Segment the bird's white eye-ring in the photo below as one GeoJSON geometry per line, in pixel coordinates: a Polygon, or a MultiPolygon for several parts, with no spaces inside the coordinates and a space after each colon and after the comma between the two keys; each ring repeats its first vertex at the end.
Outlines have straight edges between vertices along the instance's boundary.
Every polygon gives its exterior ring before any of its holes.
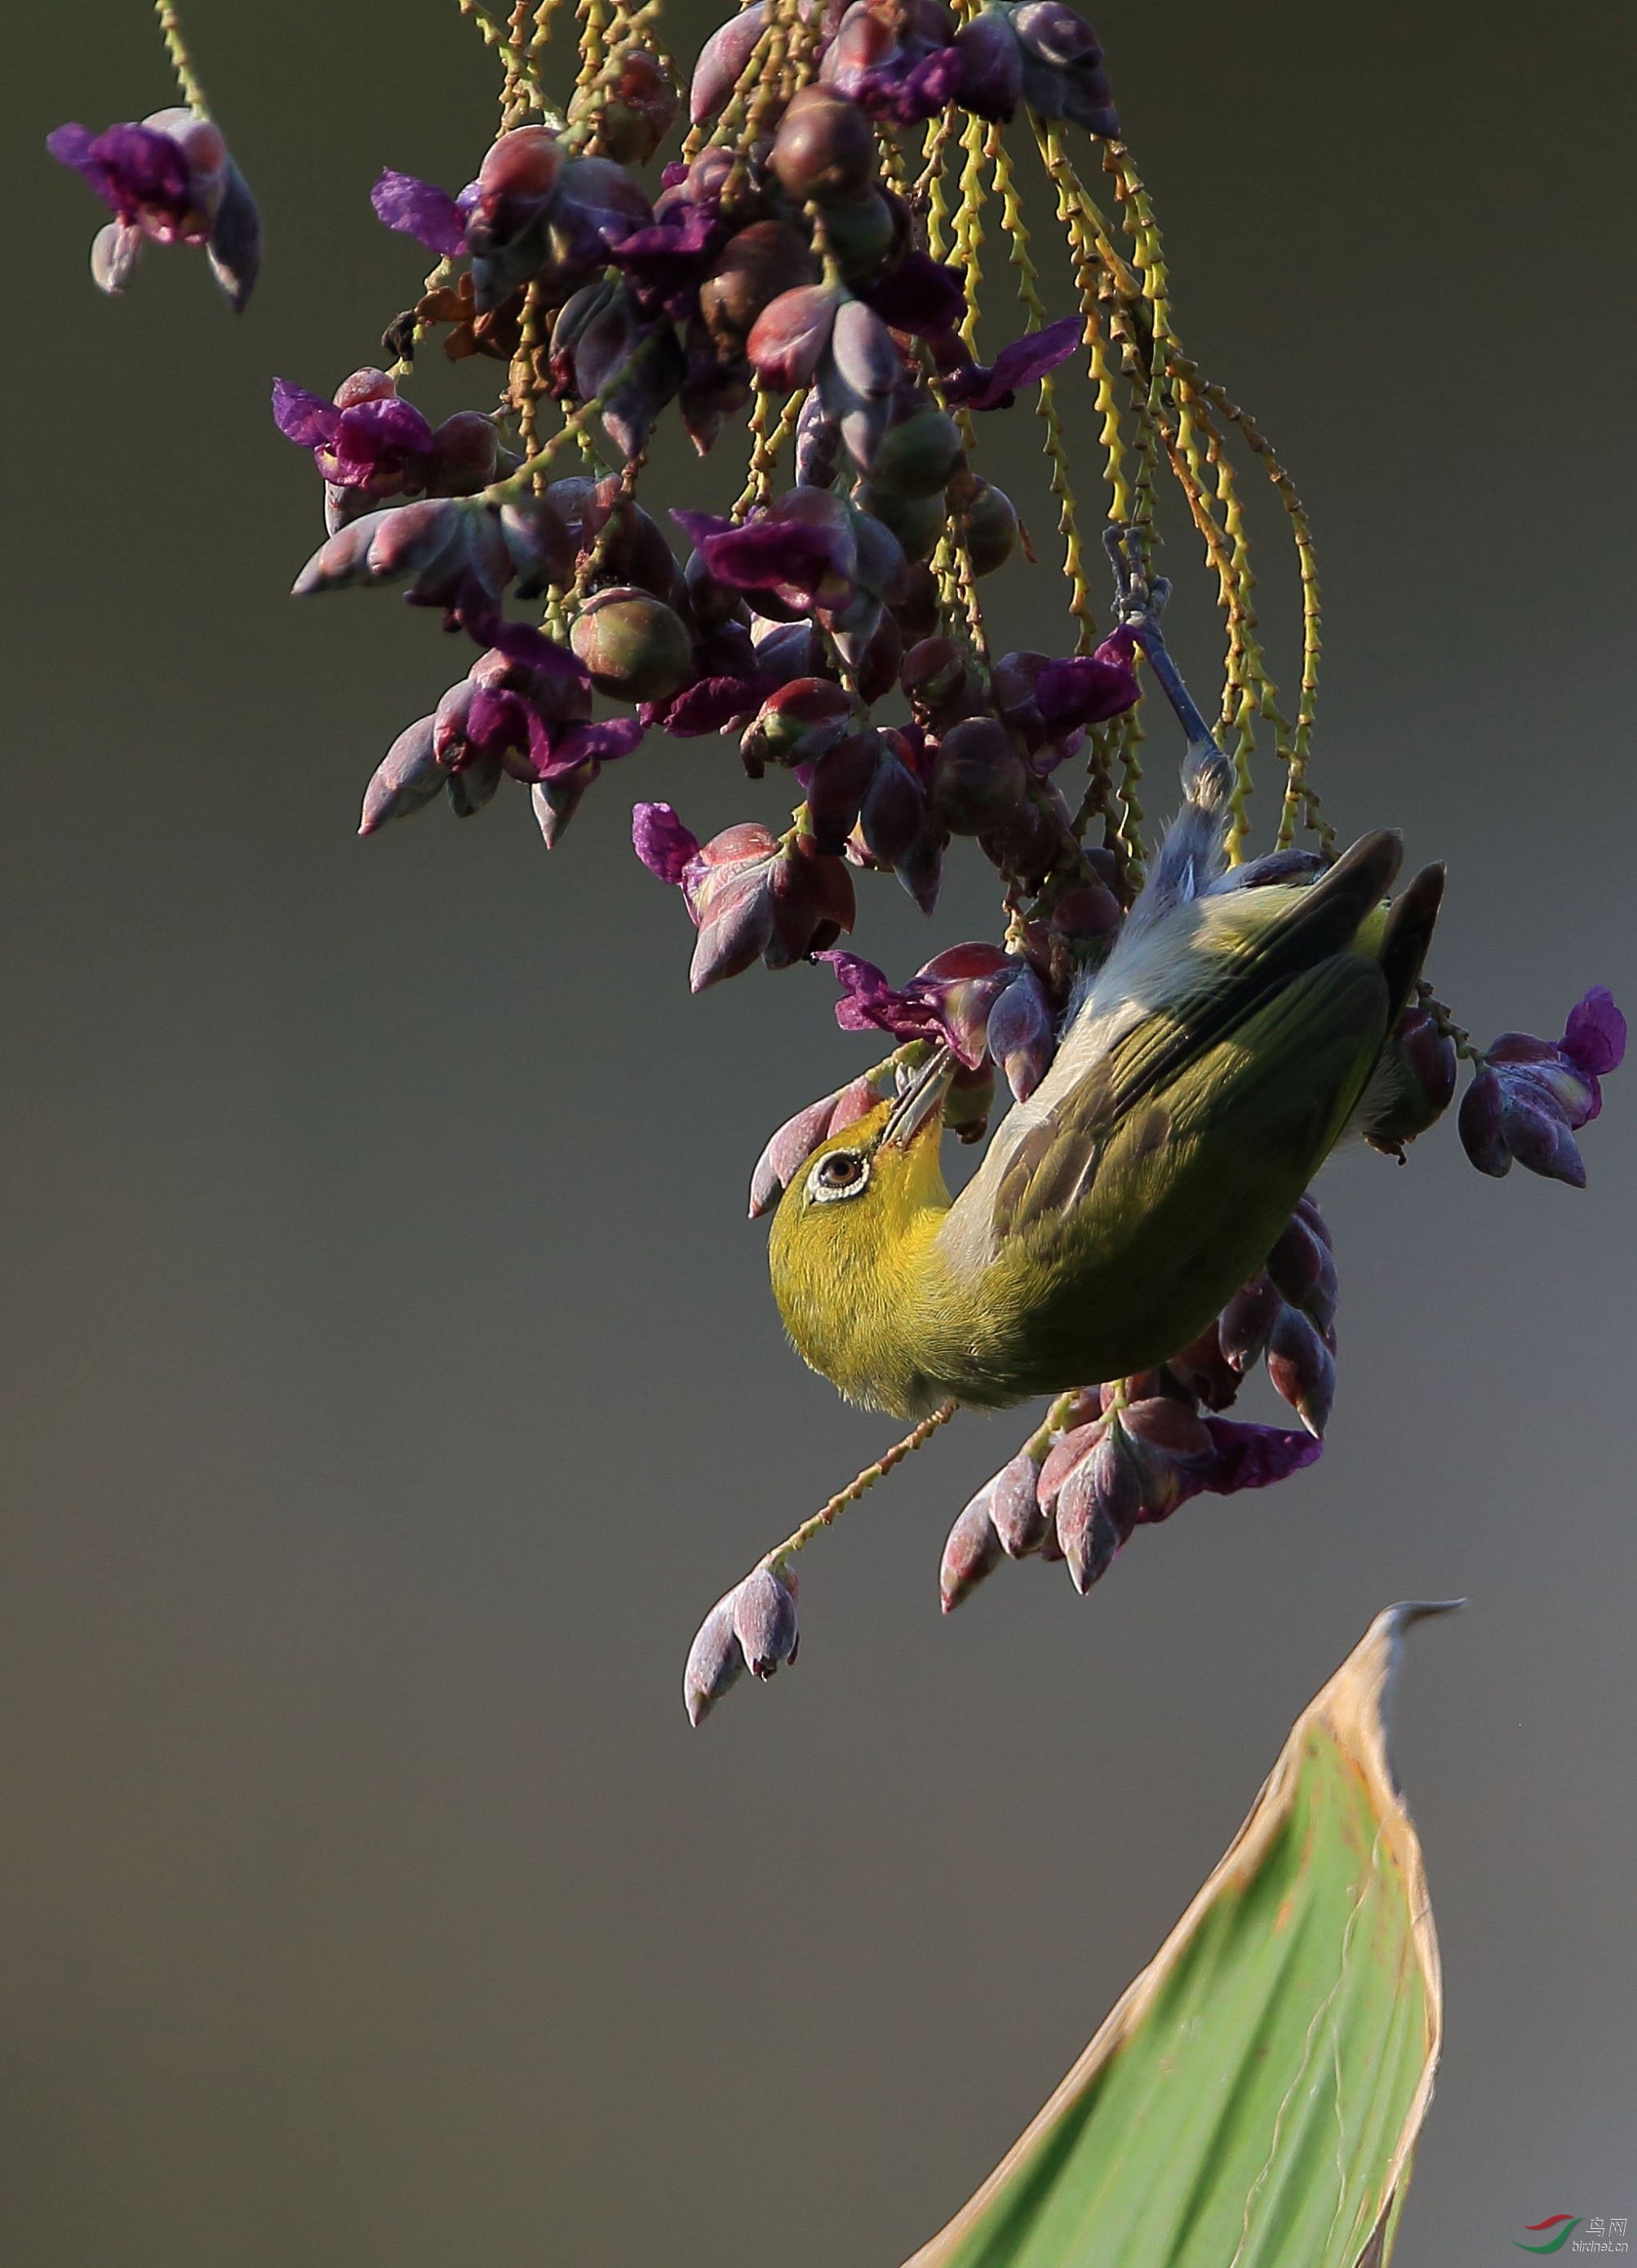
{"type": "Polygon", "coordinates": [[[807,1179],[807,1195],[812,1201],[826,1202],[858,1197],[868,1183],[870,1173],[869,1160],[860,1152],[846,1149],[829,1152],[816,1162],[807,1179]]]}

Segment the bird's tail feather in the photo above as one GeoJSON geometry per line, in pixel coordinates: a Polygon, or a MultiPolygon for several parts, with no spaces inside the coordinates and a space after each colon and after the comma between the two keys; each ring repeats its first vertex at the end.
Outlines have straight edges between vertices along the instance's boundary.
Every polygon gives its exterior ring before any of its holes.
{"type": "Polygon", "coordinates": [[[1445,884],[1445,867],[1438,863],[1421,869],[1408,884],[1390,910],[1380,950],[1380,963],[1389,983],[1391,1006],[1389,1030],[1394,1028],[1419,980],[1437,920],[1445,884]]]}

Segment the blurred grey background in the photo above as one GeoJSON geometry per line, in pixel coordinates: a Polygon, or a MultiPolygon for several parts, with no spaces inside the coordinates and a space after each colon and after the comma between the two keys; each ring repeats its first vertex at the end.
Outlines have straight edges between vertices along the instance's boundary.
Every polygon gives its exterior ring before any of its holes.
{"type": "MultiPolygon", "coordinates": [[[[1189,1506],[1078,1602],[1059,1570],[1007,1568],[944,1622],[934,1572],[946,1528],[1021,1427],[966,1418],[810,1557],[800,1668],[740,1692],[697,1737],[679,1702],[683,1653],[703,1609],[776,1537],[890,1438],[844,1408],[785,1350],[742,1189],[765,1132],[870,1058],[832,1027],[827,976],[756,973],[691,1004],[675,895],[638,871],[627,847],[636,795],[675,800],[699,829],[770,815],[729,747],[656,744],[608,777],[549,858],[517,793],[458,828],[441,810],[361,846],[352,837],[363,782],[388,740],[467,665],[428,617],[358,595],[292,608],[284,596],[319,535],[311,468],[277,437],[265,408],[274,372],[328,390],[415,292],[420,256],[373,223],[366,192],[385,162],[458,185],[485,145],[492,71],[448,2],[198,0],[188,13],[201,70],[262,201],[269,263],[252,310],[234,320],[194,255],[153,255],[112,306],[85,273],[92,200],[39,144],[50,125],[138,115],[172,98],[140,0],[18,15],[7,31],[10,211],[3,1506],[0,1528],[0,2257],[19,2268],[793,2267],[901,2260],[963,2199],[1157,1945],[1251,1800],[1293,1715],[1384,1602],[1469,1594],[1465,1616],[1416,1633],[1397,1706],[1397,1756],[1427,1849],[1448,1970],[1450,2042],[1397,2257],[1409,2268],[1508,2259],[1520,2225],[1553,2211],[1633,2214],[1633,1642],[1637,1540],[1630,1477],[1634,1079],[1617,1079],[1582,1194],[1464,1165],[1451,1125],[1405,1170],[1362,1152],[1326,1176],[1343,1272],[1343,1386],[1331,1446],[1316,1472],[1265,1496],[1189,1506]]],[[[1318,526],[1326,574],[1325,697],[1316,777],[1343,829],[1404,828],[1452,868],[1434,973],[1480,1038],[1508,1024],[1555,1034],[1570,1002],[1603,980],[1637,1001],[1632,934],[1630,154],[1617,111],[1635,58],[1630,12],[1346,5],[1097,11],[1130,133],[1165,222],[1191,348],[1277,436],[1318,526]]],[[[973,858],[928,931],[890,883],[863,890],[859,947],[903,975],[935,945],[986,925],[991,894],[973,858]]],[[[1184,542],[1172,545],[1184,644],[1203,654],[1208,588],[1184,542]]],[[[1002,622],[1036,636],[1051,571],[1016,569],[1002,622]]],[[[486,403],[497,372],[428,369],[427,401],[486,403]]],[[[992,443],[1021,466],[1036,445],[1022,411],[992,443]]]]}

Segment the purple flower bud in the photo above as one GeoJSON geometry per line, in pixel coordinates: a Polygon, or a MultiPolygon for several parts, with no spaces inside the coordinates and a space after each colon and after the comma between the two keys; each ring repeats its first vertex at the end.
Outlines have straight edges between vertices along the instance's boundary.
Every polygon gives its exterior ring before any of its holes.
{"type": "Polygon", "coordinates": [[[1479,1171],[1496,1177],[1505,1176],[1513,1162],[1504,1138],[1505,1102],[1500,1079],[1494,1071],[1486,1065],[1479,1070],[1464,1094],[1458,1116],[1458,1132],[1469,1160],[1479,1171]]]}
{"type": "Polygon", "coordinates": [[[410,604],[439,606],[456,618],[464,615],[481,627],[498,615],[498,596],[513,572],[497,515],[461,499],[426,499],[367,514],[333,534],[306,564],[292,587],[292,595],[301,596],[351,584],[408,581],[410,604]]]}
{"type": "MultiPolygon", "coordinates": [[[[791,223],[772,219],[757,222],[737,232],[722,248],[697,288],[697,308],[712,346],[724,358],[736,358],[760,333],[764,344],[769,334],[762,327],[774,307],[790,300],[793,289],[817,285],[821,270],[805,238],[791,223]]],[[[787,306],[780,320],[770,328],[779,335],[780,350],[801,358],[795,340],[803,328],[798,310],[787,306]]],[[[828,311],[821,319],[822,336],[814,352],[815,362],[833,319],[835,294],[830,294],[828,311]]],[[[759,370],[762,347],[749,347],[749,358],[759,370]]]]}
{"type": "Polygon", "coordinates": [[[543,126],[520,126],[501,135],[487,151],[475,182],[458,202],[465,216],[465,249],[488,259],[505,251],[538,225],[553,202],[564,163],[555,136],[543,126]]]}
{"type": "Polygon", "coordinates": [[[940,889],[944,851],[948,838],[929,816],[925,828],[894,865],[898,880],[924,915],[930,917],[935,910],[940,889]]]}
{"type": "Polygon", "coordinates": [[[794,1660],[798,1643],[797,1609],[793,1589],[768,1567],[758,1567],[733,1592],[733,1629],[751,1674],[763,1681],[773,1675],[782,1662],[794,1660]]]}
{"type": "Polygon", "coordinates": [[[702,47],[693,73],[689,102],[690,122],[698,125],[715,116],[727,100],[753,54],[763,32],[766,15],[763,0],[756,3],[719,26],[702,47]]]}
{"type": "Polygon", "coordinates": [[[109,296],[117,296],[123,291],[134,271],[144,239],[139,226],[117,220],[108,223],[93,236],[90,259],[91,272],[97,287],[109,296]]]}
{"type": "Polygon", "coordinates": [[[809,1105],[785,1123],[768,1141],[752,1173],[748,1218],[757,1219],[771,1209],[829,1132],[837,1097],[834,1093],[809,1105]]]}
{"type": "Polygon", "coordinates": [[[926,796],[921,783],[888,742],[861,806],[859,827],[863,843],[870,857],[883,865],[895,866],[908,855],[923,831],[926,817],[926,796]]]}
{"type": "Polygon", "coordinates": [[[446,797],[457,818],[466,819],[476,814],[492,800],[505,775],[505,768],[499,757],[477,752],[458,770],[448,773],[446,783],[446,797]]]}
{"type": "Polygon", "coordinates": [[[547,850],[556,849],[585,796],[594,766],[581,768],[586,777],[573,773],[535,782],[531,791],[531,805],[547,850]]]}
{"type": "Polygon", "coordinates": [[[741,754],[755,777],[769,762],[793,768],[810,763],[857,730],[860,708],[853,696],[830,680],[810,676],[785,681],[770,693],[741,741],[741,754]]]}
{"type": "Polygon", "coordinates": [[[1044,722],[1057,731],[1101,723],[1133,706],[1140,693],[1132,665],[1134,644],[1128,632],[1117,631],[1102,644],[1092,656],[1047,661],[1035,679],[1035,698],[1044,722]]]}
{"type": "Polygon", "coordinates": [[[710,1611],[692,1642],[684,1674],[682,1696],[691,1724],[697,1728],[716,1702],[736,1683],[747,1666],[734,1625],[734,1593],[730,1593],[710,1611]]]}
{"type": "Polygon", "coordinates": [[[802,776],[808,826],[816,843],[838,857],[859,817],[861,806],[880,762],[881,739],[875,733],[854,733],[834,743],[804,768],[802,776]]]}
{"type": "Polygon", "coordinates": [[[1453,1098],[1458,1073],[1455,1043],[1427,1008],[1413,1000],[1404,1012],[1383,1054],[1382,1078],[1374,1086],[1371,1099],[1384,1086],[1385,1099],[1375,1102],[1361,1126],[1367,1140],[1375,1147],[1402,1160],[1405,1145],[1434,1123],[1453,1098]]]}
{"type": "Polygon", "coordinates": [[[1458,1121],[1463,1145],[1474,1166],[1493,1175],[1505,1174],[1514,1159],[1533,1172],[1584,1187],[1585,1167],[1574,1134],[1597,1116],[1602,1106],[1601,1075],[1618,1067],[1625,1054],[1626,1022],[1605,988],[1596,988],[1576,1005],[1562,1039],[1554,1044],[1522,1033],[1503,1033],[1489,1049],[1486,1061],[1464,1098],[1458,1121]]]}
{"type": "Polygon", "coordinates": [[[1231,1298],[1220,1318],[1219,1327],[1221,1349],[1226,1360],[1242,1375],[1251,1368],[1265,1351],[1270,1336],[1284,1308],[1283,1300],[1265,1274],[1259,1274],[1231,1298]]]}
{"type": "Polygon", "coordinates": [[[1090,26],[1061,0],[1027,0],[1012,12],[1012,26],[1022,52],[1022,97],[1031,109],[1046,120],[1066,119],[1096,135],[1112,139],[1120,130],[1109,82],[1102,66],[1102,49],[1090,26]]]}
{"type": "Polygon", "coordinates": [[[1050,1067],[1056,1049],[1056,1034],[1050,1000],[1037,976],[1025,965],[1001,993],[989,1016],[986,1027],[987,1050],[1006,1075],[1016,1100],[1022,1102],[1036,1090],[1050,1067]]]}
{"type": "Polygon", "coordinates": [[[249,298],[261,267],[262,232],[259,211],[254,197],[238,166],[229,158],[225,180],[207,247],[207,257],[213,276],[235,312],[242,312],[249,298]]]}
{"type": "Polygon", "coordinates": [[[953,44],[962,62],[962,76],[956,99],[963,108],[993,123],[1007,123],[1015,113],[1022,89],[1022,56],[1007,11],[985,9],[961,27],[953,44]]]}
{"type": "Polygon", "coordinates": [[[437,797],[447,777],[433,749],[433,719],[431,716],[417,720],[398,736],[372,778],[365,792],[358,831],[361,837],[373,834],[392,819],[410,814],[437,797]]]}
{"type": "Polygon", "coordinates": [[[750,967],[768,949],[773,939],[773,910],[766,868],[741,876],[714,901],[707,917],[701,922],[689,969],[689,989],[695,994],[750,967]]]}
{"type": "Polygon", "coordinates": [[[1294,1216],[1273,1245],[1265,1266],[1272,1285],[1288,1303],[1304,1311],[1321,1332],[1333,1322],[1337,1285],[1335,1263],[1328,1246],[1300,1216],[1294,1216]]]}
{"type": "Polygon", "coordinates": [[[1141,1505],[1141,1484],[1137,1462],[1117,1423],[1101,1429],[1096,1441],[1067,1476],[1058,1491],[1052,1508],[1057,1538],[1077,1591],[1083,1596],[1107,1570],[1136,1522],[1141,1505]]]}
{"type": "Polygon", "coordinates": [[[963,79],[962,61],[949,44],[953,26],[943,8],[926,4],[879,8],[866,0],[853,0],[825,53],[821,72],[822,83],[857,104],[868,116],[905,127],[935,117],[955,97],[963,79]]]}
{"type": "Polygon", "coordinates": [[[1235,1399],[1242,1381],[1241,1372],[1227,1359],[1222,1348],[1220,1322],[1213,1322],[1199,1338],[1168,1359],[1161,1376],[1184,1395],[1213,1412],[1228,1409],[1235,1399]]]}
{"type": "Polygon", "coordinates": [[[1275,1389],[1294,1410],[1309,1433],[1319,1439],[1324,1435],[1334,1398],[1336,1373],[1333,1356],[1317,1329],[1299,1309],[1287,1305],[1274,1323],[1267,1344],[1267,1370],[1275,1389]]]}
{"type": "MultiPolygon", "coordinates": [[[[567,583],[572,577],[576,556],[575,541],[549,497],[527,494],[503,506],[498,516],[501,536],[514,574],[516,596],[524,600],[540,598],[550,585],[567,583]]],[[[449,483],[433,482],[433,494],[459,495],[464,491],[449,483]]],[[[450,418],[434,438],[439,440],[455,419],[450,418]]]]}
{"type": "Polygon", "coordinates": [[[1048,1516],[1040,1505],[1038,1492],[1043,1462],[1021,1450],[988,1483],[990,1517],[1002,1549],[1010,1557],[1021,1558],[1037,1551],[1043,1543],[1049,1525],[1048,1516]]]}
{"type": "Polygon", "coordinates": [[[930,796],[934,814],[955,834],[979,835],[1004,825],[1015,814],[1027,792],[1028,777],[1023,761],[1007,729],[996,718],[973,717],[956,725],[940,738],[930,796]]]}
{"type": "Polygon", "coordinates": [[[824,410],[816,389],[809,390],[799,416],[795,439],[795,472],[797,485],[829,489],[835,478],[842,444],[839,426],[824,410]]]}
{"type": "Polygon", "coordinates": [[[940,1567],[940,1589],[941,1609],[946,1614],[952,1612],[999,1564],[1003,1555],[1000,1540],[990,1515],[991,1482],[973,1498],[958,1516],[945,1543],[940,1567]]]}
{"type": "Polygon", "coordinates": [[[750,364],[764,384],[784,394],[808,386],[830,345],[839,303],[837,287],[815,282],[782,291],[763,307],[749,331],[745,350],[750,364]]]}
{"type": "Polygon", "coordinates": [[[1627,1040],[1627,1024],[1607,988],[1596,987],[1588,991],[1570,1013],[1560,1047],[1562,1053],[1582,1071],[1598,1078],[1619,1068],[1623,1061],[1627,1040]]]}

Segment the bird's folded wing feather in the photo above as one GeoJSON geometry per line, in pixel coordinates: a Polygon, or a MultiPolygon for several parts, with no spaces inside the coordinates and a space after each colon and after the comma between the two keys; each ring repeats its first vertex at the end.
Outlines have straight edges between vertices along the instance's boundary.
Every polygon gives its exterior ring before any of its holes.
{"type": "MultiPolygon", "coordinates": [[[[961,1202],[984,1212],[991,1247],[1068,1211],[1086,1196],[1110,1141],[1146,1104],[1159,1105],[1180,1079],[1213,1053],[1241,1042],[1247,1063],[1262,1052],[1271,1035],[1247,1029],[1278,1001],[1286,1012],[1274,1020],[1294,1027],[1280,1036],[1279,1055],[1301,1094],[1291,1098],[1303,1120],[1324,1106],[1314,1087],[1344,1074],[1356,1052],[1363,1077],[1385,1031],[1386,983],[1373,964],[1348,951],[1361,921],[1391,880],[1393,838],[1369,837],[1311,889],[1285,893],[1292,902],[1234,954],[1200,955],[1200,979],[1193,987],[1126,1030],[1086,1064],[1073,1084],[996,1156],[997,1176],[982,1172],[961,1202]],[[1349,1042],[1338,1053],[1321,1042],[1345,1029],[1349,1042]]],[[[1153,1113],[1155,1142],[1169,1138],[1164,1113],[1153,1113]]]]}

